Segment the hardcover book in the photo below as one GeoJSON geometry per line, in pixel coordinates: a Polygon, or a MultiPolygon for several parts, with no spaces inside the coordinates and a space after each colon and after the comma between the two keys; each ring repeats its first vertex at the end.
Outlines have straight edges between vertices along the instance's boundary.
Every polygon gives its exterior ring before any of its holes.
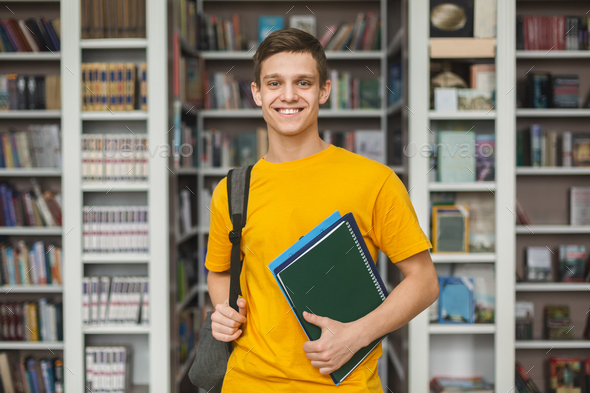
{"type": "Polygon", "coordinates": [[[456,277],[440,276],[439,283],[440,292],[438,301],[439,305],[439,318],[438,322],[442,324],[474,323],[474,286],[473,279],[468,277],[456,277]]]}
{"type": "Polygon", "coordinates": [[[582,393],[581,383],[582,377],[582,366],[579,358],[565,357],[554,357],[549,359],[550,377],[550,393],[582,393]]]}
{"type": "Polygon", "coordinates": [[[584,282],[585,275],[584,277],[587,256],[586,251],[586,247],[583,245],[560,245],[559,252],[559,266],[560,280],[563,282],[584,282]]]}

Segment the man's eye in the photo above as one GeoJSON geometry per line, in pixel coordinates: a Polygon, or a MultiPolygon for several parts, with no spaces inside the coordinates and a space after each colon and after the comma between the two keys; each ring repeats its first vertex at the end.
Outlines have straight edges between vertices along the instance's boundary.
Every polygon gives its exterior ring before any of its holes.
{"type": "Polygon", "coordinates": [[[278,82],[270,82],[269,85],[272,86],[278,86],[278,82]]]}
{"type": "Polygon", "coordinates": [[[309,82],[305,81],[301,81],[303,82],[299,82],[304,86],[309,86],[309,82]]]}

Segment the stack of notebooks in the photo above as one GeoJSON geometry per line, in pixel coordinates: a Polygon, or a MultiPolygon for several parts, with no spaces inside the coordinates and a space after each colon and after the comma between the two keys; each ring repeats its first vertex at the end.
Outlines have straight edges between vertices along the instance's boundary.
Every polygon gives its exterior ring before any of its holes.
{"type": "MultiPolygon", "coordinates": [[[[378,273],[352,213],[348,213],[342,218],[337,210],[320,224],[269,264],[269,267],[305,333],[310,340],[318,340],[322,333],[320,328],[307,322],[302,315],[304,311],[345,323],[351,322],[361,318],[373,311],[386,299],[388,292],[378,273]]],[[[330,375],[335,384],[339,385],[369,354],[383,340],[382,336],[355,353],[349,361],[330,375]]]]}

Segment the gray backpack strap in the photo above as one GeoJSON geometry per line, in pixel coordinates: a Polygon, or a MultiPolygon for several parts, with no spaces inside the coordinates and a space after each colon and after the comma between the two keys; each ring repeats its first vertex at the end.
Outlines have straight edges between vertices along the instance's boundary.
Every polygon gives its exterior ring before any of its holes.
{"type": "Polygon", "coordinates": [[[229,238],[232,244],[231,257],[230,284],[229,305],[237,311],[239,311],[237,304],[238,296],[242,295],[240,283],[240,276],[243,262],[241,258],[240,250],[241,234],[242,230],[246,223],[250,181],[251,173],[253,165],[246,167],[239,167],[229,170],[227,177],[227,185],[229,213],[233,228],[229,233],[229,238]]]}

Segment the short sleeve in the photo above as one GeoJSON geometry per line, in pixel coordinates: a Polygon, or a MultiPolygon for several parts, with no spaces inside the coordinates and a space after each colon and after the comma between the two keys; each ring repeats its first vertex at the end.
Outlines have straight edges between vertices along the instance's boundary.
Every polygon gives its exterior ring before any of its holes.
{"type": "Polygon", "coordinates": [[[369,233],[373,241],[389,258],[392,262],[396,263],[425,250],[432,248],[430,241],[421,229],[406,188],[396,174],[392,171],[383,184],[376,198],[373,210],[373,219],[374,230],[369,233]]]}
{"type": "Polygon", "coordinates": [[[231,228],[231,221],[229,217],[227,194],[227,177],[218,183],[213,192],[210,209],[210,223],[209,234],[205,266],[209,271],[220,272],[230,270],[231,262],[231,250],[232,244],[229,239],[229,228],[231,228]]]}

